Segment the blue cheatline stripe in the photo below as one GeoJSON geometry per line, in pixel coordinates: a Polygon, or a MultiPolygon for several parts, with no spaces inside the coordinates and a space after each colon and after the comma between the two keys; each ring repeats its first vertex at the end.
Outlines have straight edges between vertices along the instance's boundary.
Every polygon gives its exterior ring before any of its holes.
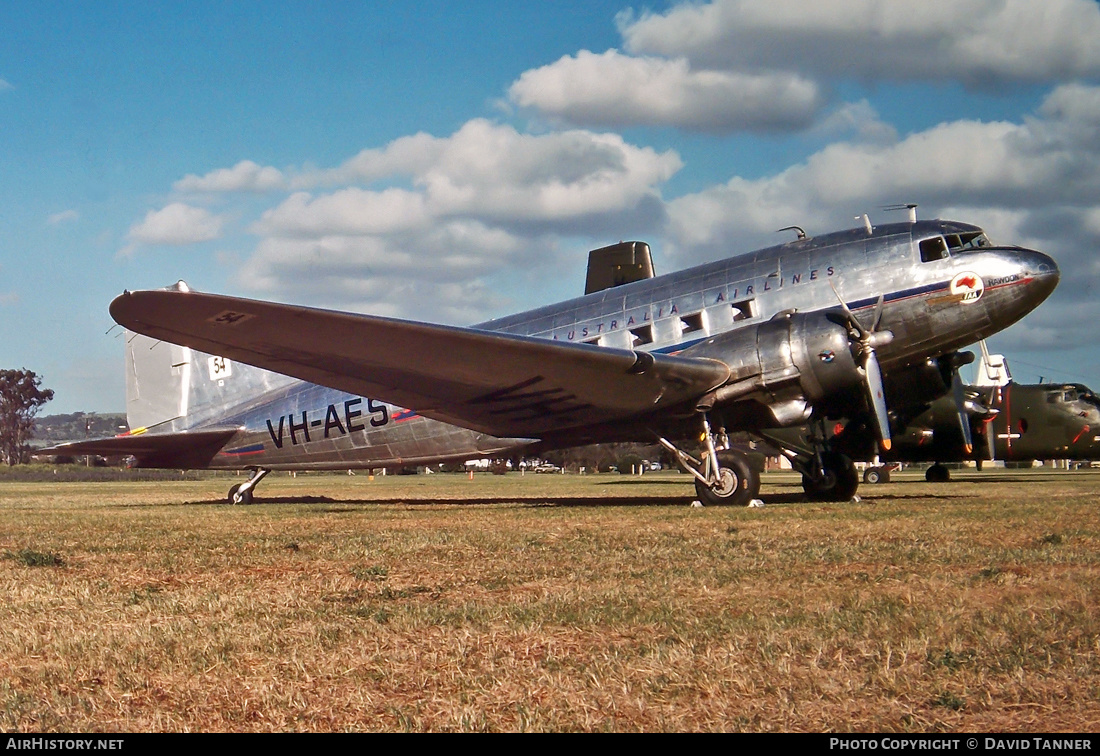
{"type": "Polygon", "coordinates": [[[263,452],[264,448],[262,443],[259,443],[248,446],[230,450],[224,450],[220,452],[220,454],[227,455],[243,455],[263,452]]]}
{"type": "MultiPolygon", "coordinates": [[[[884,295],[884,303],[889,302],[893,302],[949,288],[950,282],[944,281],[890,293],[884,295]]],[[[855,310],[877,305],[878,297],[872,297],[855,301],[848,304],[849,309],[855,310]]]]}

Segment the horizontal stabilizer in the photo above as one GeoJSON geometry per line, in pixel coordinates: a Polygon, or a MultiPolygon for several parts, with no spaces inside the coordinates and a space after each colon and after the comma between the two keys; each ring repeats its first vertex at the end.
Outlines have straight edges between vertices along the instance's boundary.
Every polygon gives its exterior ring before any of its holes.
{"type": "Polygon", "coordinates": [[[169,289],[125,293],[112,302],[111,313],[117,322],[137,332],[350,393],[375,398],[418,411],[421,415],[502,437],[535,437],[561,430],[643,416],[694,400],[727,380],[730,368],[719,360],[658,355],[465,328],[445,326],[169,289]]]}
{"type": "Polygon", "coordinates": [[[207,466],[210,461],[239,430],[236,428],[209,428],[200,430],[170,433],[142,433],[68,443],[37,450],[35,456],[71,456],[92,455],[105,456],[134,456],[138,461],[136,466],[187,469],[199,469],[207,466]]]}

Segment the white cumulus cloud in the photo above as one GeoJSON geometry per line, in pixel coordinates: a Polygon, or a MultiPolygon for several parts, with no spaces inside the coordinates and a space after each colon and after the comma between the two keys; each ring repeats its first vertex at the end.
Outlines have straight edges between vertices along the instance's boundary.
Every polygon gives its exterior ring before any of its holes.
{"type": "Polygon", "coordinates": [[[419,229],[408,229],[397,233],[366,235],[321,235],[310,237],[267,236],[260,242],[241,283],[279,298],[290,298],[367,311],[376,314],[461,323],[476,322],[502,302],[485,283],[486,274],[545,252],[546,244],[474,221],[450,221],[419,229]]]}
{"type": "Polygon", "coordinates": [[[176,202],[168,205],[160,210],[149,211],[143,220],[130,228],[128,238],[135,244],[175,245],[185,245],[219,239],[225,220],[204,209],[176,202]]]}
{"type": "Polygon", "coordinates": [[[394,188],[374,192],[351,186],[324,196],[314,197],[305,192],[296,192],[278,206],[265,212],[254,228],[258,233],[299,237],[319,237],[336,234],[356,235],[383,234],[423,226],[428,219],[423,194],[394,188]]]}
{"type": "Polygon", "coordinates": [[[509,101],[555,122],[600,127],[663,126],[714,133],[796,130],[813,126],[844,83],[912,82],[961,83],[971,87],[995,89],[1018,84],[1058,82],[1100,76],[1100,5],[1094,0],[933,0],[917,4],[876,0],[832,0],[826,3],[807,3],[802,0],[713,0],[709,2],[681,2],[662,13],[624,11],[617,19],[624,46],[598,54],[583,50],[522,74],[508,88],[509,101]]]}
{"type": "Polygon", "coordinates": [[[1100,7],[1092,0],[928,0],[919,3],[885,2],[878,0],[835,0],[825,3],[806,3],[801,0],[715,0],[709,3],[681,3],[663,14],[621,15],[618,23],[629,53],[687,58],[694,66],[745,70],[800,70],[811,76],[884,80],[957,79],[977,85],[1007,82],[1041,82],[1100,74],[1100,7]]]}
{"type": "Polygon", "coordinates": [[[523,221],[551,221],[621,211],[656,193],[654,187],[674,175],[683,165],[676,153],[631,145],[617,134],[570,130],[539,135],[521,134],[510,126],[474,118],[449,137],[435,137],[423,133],[398,139],[381,149],[365,150],[336,169],[303,174],[299,183],[325,184],[406,179],[422,194],[431,215],[471,214],[523,221]]]}
{"type": "Polygon", "coordinates": [[[816,84],[796,74],[785,72],[756,73],[718,70],[693,70],[686,58],[632,57],[612,49],[600,55],[584,51],[522,74],[508,89],[512,102],[566,122],[607,127],[621,127],[641,124],[667,126],[714,132],[802,128],[809,124],[825,100],[816,84]]]}
{"type": "Polygon", "coordinates": [[[269,166],[261,166],[252,161],[246,160],[238,163],[231,168],[218,169],[201,176],[190,174],[174,184],[174,190],[182,192],[266,192],[285,188],[286,180],[281,171],[269,166]]]}
{"type": "Polygon", "coordinates": [[[297,191],[263,213],[250,230],[260,237],[241,282],[274,297],[343,304],[376,312],[470,322],[486,317],[500,302],[485,281],[503,270],[535,270],[557,255],[556,238],[599,233],[601,241],[645,228],[658,229],[664,216],[659,187],[683,165],[677,153],[630,145],[620,135],[574,130],[535,135],[520,133],[510,126],[475,118],[449,136],[413,135],[361,152],[335,168],[296,172],[295,185],[312,191],[297,191]],[[425,287],[423,296],[408,296],[421,283],[425,287]],[[376,182],[386,188],[368,188],[376,182]]]}

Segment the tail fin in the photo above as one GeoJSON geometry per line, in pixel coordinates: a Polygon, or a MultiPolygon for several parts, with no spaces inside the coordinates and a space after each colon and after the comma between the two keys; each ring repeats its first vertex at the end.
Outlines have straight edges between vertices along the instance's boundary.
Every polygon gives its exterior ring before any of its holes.
{"type": "Polygon", "coordinates": [[[180,430],[176,423],[187,415],[187,396],[184,387],[187,382],[183,368],[191,363],[186,348],[159,342],[139,334],[126,331],[126,369],[127,421],[132,431],[170,424],[162,430],[180,430]]]}
{"type": "Polygon", "coordinates": [[[132,431],[147,429],[162,432],[180,431],[221,422],[245,405],[252,403],[274,390],[295,383],[295,379],[127,331],[126,336],[127,419],[132,431]]]}

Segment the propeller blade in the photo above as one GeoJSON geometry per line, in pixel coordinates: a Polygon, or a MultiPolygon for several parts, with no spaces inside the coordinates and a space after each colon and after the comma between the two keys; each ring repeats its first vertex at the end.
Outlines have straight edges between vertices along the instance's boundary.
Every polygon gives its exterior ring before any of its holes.
{"type": "Polygon", "coordinates": [[[893,340],[893,332],[876,330],[881,321],[884,299],[884,295],[879,296],[873,316],[874,327],[870,329],[865,327],[848,306],[830,280],[829,285],[841,306],[856,337],[852,344],[859,349],[868,402],[873,413],[880,443],[883,451],[891,450],[892,443],[881,368],[875,353],[875,348],[889,343],[893,340]]]}
{"type": "Polygon", "coordinates": [[[876,422],[879,438],[883,450],[889,451],[892,444],[881,370],[876,356],[872,350],[866,353],[865,376],[865,385],[876,422]]]}
{"type": "Polygon", "coordinates": [[[984,423],[987,446],[987,458],[991,461],[995,459],[996,453],[995,445],[996,437],[995,439],[994,421],[995,415],[991,415],[984,423]]]}
{"type": "Polygon", "coordinates": [[[957,368],[953,371],[952,380],[952,392],[956,409],[956,413],[963,439],[965,454],[970,455],[973,450],[973,442],[969,418],[966,407],[966,390],[957,368]]]}
{"type": "Polygon", "coordinates": [[[867,329],[845,302],[831,281],[828,282],[848,320],[851,329],[857,333],[859,347],[863,351],[868,351],[888,343],[893,340],[894,334],[890,331],[879,331],[883,312],[884,296],[880,294],[877,301],[875,310],[872,315],[874,325],[871,329],[867,329]]]}
{"type": "Polygon", "coordinates": [[[862,324],[850,309],[838,292],[832,281],[830,279],[828,283],[850,323],[852,327],[858,334],[860,341],[864,340],[871,333],[862,324]]]}
{"type": "Polygon", "coordinates": [[[880,294],[877,301],[873,319],[873,324],[871,330],[876,333],[879,330],[883,313],[884,298],[884,294],[880,294]]]}

